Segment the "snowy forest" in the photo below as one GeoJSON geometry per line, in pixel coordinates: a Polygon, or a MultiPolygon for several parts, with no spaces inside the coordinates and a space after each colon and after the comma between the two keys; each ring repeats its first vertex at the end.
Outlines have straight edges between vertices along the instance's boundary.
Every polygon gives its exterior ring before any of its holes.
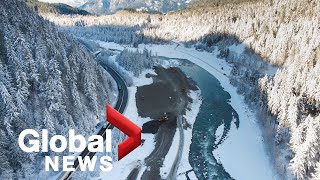
{"type": "Polygon", "coordinates": [[[33,13],[22,1],[2,0],[0,4],[0,126],[0,179],[37,179],[38,174],[41,178],[46,179],[50,176],[49,172],[44,172],[44,156],[60,156],[64,154],[44,153],[25,153],[19,148],[17,139],[21,131],[28,128],[35,129],[39,132],[43,129],[48,129],[50,137],[56,134],[67,135],[69,129],[74,129],[84,135],[91,135],[95,128],[95,119],[100,112],[105,110],[105,104],[115,102],[115,84],[110,75],[103,70],[87,50],[70,36],[59,31],[54,24],[33,13]]]}
{"type": "Polygon", "coordinates": [[[259,109],[260,123],[267,136],[271,138],[270,153],[274,155],[274,160],[281,174],[288,178],[293,174],[294,179],[320,179],[320,64],[319,60],[320,56],[320,31],[319,22],[320,2],[315,0],[274,0],[270,1],[233,1],[224,4],[214,3],[208,7],[202,4],[179,11],[165,14],[151,14],[134,12],[99,16],[58,16],[50,14],[42,14],[45,18],[58,24],[63,31],[82,37],[90,37],[96,40],[111,41],[136,46],[140,43],[169,43],[175,40],[183,43],[188,47],[195,47],[200,50],[205,50],[211,52],[216,50],[220,51],[220,58],[226,59],[233,67],[231,82],[252,106],[259,109]],[[230,53],[227,46],[240,43],[246,46],[245,52],[241,56],[230,53]],[[274,73],[266,73],[265,68],[271,66],[278,70],[274,73]]]}
{"type": "MultiPolygon", "coordinates": [[[[48,155],[58,155],[51,153],[28,154],[21,151],[16,140],[21,131],[28,128],[49,129],[50,136],[57,134],[66,135],[68,129],[82,130],[82,134],[89,135],[95,128],[94,118],[104,110],[105,103],[112,103],[116,101],[115,92],[115,82],[97,63],[103,60],[96,60],[85,47],[74,39],[72,35],[86,39],[114,42],[135,47],[142,43],[162,44],[176,42],[181,42],[187,47],[194,47],[200,51],[219,52],[218,57],[231,64],[232,68],[230,79],[231,83],[238,88],[238,93],[244,95],[246,101],[252,108],[259,109],[257,115],[266,138],[274,162],[285,179],[320,179],[320,38],[320,1],[314,0],[265,0],[257,1],[245,0],[215,1],[209,4],[203,3],[175,12],[170,12],[165,14],[131,11],[99,16],[63,15],[41,13],[42,17],[34,14],[34,9],[28,8],[22,1],[10,0],[0,0],[0,7],[0,138],[0,179],[21,179],[39,174],[45,179],[51,175],[43,171],[43,156],[48,155]],[[234,44],[245,44],[245,51],[240,55],[230,51],[228,47],[234,44]],[[269,67],[275,69],[275,73],[266,72],[269,67]]],[[[113,57],[118,64],[137,76],[146,68],[150,68],[158,61],[146,50],[140,53],[124,50],[115,57],[108,53],[105,58],[113,57]],[[137,63],[131,63],[133,57],[137,63]]]]}
{"type": "Polygon", "coordinates": [[[150,52],[146,49],[141,53],[138,51],[134,52],[130,52],[130,51],[126,49],[120,53],[116,58],[116,62],[122,67],[124,67],[127,71],[132,72],[134,76],[138,77],[142,72],[143,70],[147,69],[151,69],[154,64],[155,64],[156,58],[151,56],[152,53],[150,52]],[[136,63],[132,63],[133,60],[136,63]]]}

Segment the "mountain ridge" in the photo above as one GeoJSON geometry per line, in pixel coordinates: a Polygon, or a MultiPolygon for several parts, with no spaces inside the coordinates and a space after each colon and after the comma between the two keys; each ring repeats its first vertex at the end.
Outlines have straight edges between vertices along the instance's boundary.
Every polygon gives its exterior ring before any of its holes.
{"type": "Polygon", "coordinates": [[[119,10],[128,9],[132,9],[148,11],[156,11],[164,13],[166,13],[171,11],[175,11],[189,6],[194,0],[159,0],[161,1],[151,0],[146,1],[140,0],[90,0],[81,6],[79,8],[95,14],[100,14],[113,13],[119,10]]]}
{"type": "Polygon", "coordinates": [[[24,0],[29,7],[34,11],[37,13],[48,13],[61,14],[65,14],[67,15],[72,14],[85,15],[89,15],[90,13],[82,9],[77,8],[63,3],[50,3],[42,2],[35,0],[24,0]]]}

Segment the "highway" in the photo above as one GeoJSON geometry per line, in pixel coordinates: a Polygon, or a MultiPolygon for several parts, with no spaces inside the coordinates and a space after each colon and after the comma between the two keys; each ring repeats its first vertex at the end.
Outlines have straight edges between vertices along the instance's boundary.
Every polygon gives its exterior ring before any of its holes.
{"type": "MultiPolygon", "coordinates": [[[[113,69],[107,66],[102,64],[102,67],[113,77],[117,84],[119,93],[117,102],[114,108],[121,113],[123,113],[126,107],[127,102],[128,98],[128,92],[126,84],[123,78],[113,69]]],[[[97,135],[101,135],[105,141],[106,136],[105,138],[106,129],[113,129],[113,127],[109,122],[106,127],[102,126],[100,130],[98,131],[97,135]]],[[[71,172],[62,172],[58,179],[61,180],[68,180],[72,178],[72,174],[73,172],[69,171],[71,172]]],[[[83,159],[85,156],[89,156],[91,160],[91,158],[96,154],[94,152],[90,152],[88,151],[88,147],[87,147],[80,153],[79,157],[80,155],[83,159]]],[[[79,164],[78,159],[77,157],[76,159],[73,166],[76,170],[77,169],[79,164]]]]}

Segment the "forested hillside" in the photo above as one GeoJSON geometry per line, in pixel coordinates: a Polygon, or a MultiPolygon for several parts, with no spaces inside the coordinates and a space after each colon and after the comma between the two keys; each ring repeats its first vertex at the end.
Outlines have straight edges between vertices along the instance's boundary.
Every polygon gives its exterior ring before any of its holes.
{"type": "Polygon", "coordinates": [[[88,12],[87,11],[72,7],[66,4],[60,3],[55,3],[51,4],[43,2],[41,2],[37,0],[24,0],[27,4],[32,9],[37,13],[46,13],[65,14],[75,14],[86,15],[91,14],[88,12]]]}
{"type": "Polygon", "coordinates": [[[59,32],[55,26],[32,12],[23,1],[9,0],[0,0],[0,7],[0,124],[0,179],[47,179],[49,174],[42,171],[44,167],[43,160],[45,155],[61,155],[63,154],[43,153],[24,153],[18,146],[18,136],[23,129],[35,129],[39,132],[43,129],[48,129],[50,137],[56,134],[61,134],[67,137],[68,129],[75,129],[78,134],[89,135],[95,130],[96,117],[104,108],[106,103],[113,103],[116,99],[114,93],[115,82],[95,61],[89,52],[71,37],[59,32]]]}
{"type": "MultiPolygon", "coordinates": [[[[315,48],[318,40],[317,36],[319,32],[318,23],[318,14],[320,7],[320,3],[317,1],[301,0],[297,1],[292,0],[282,1],[248,1],[236,4],[228,4],[221,6],[198,6],[175,12],[163,15],[159,14],[133,13],[134,14],[119,14],[99,16],[78,17],[62,16],[55,16],[45,15],[48,19],[62,26],[77,26],[68,28],[69,31],[77,30],[78,26],[85,26],[84,30],[91,28],[96,27],[102,38],[110,33],[115,32],[121,33],[118,28],[123,28],[136,27],[130,32],[121,32],[126,36],[128,40],[135,41],[135,38],[131,39],[134,35],[142,35],[144,39],[154,38],[156,43],[159,40],[168,41],[176,39],[182,42],[193,43],[201,41],[210,47],[213,46],[227,35],[231,35],[238,38],[240,42],[244,42],[250,48],[263,57],[266,61],[280,66],[287,62],[289,64],[295,59],[304,59],[307,51],[315,48]],[[112,27],[105,29],[102,27],[112,25],[112,27]],[[299,47],[304,44],[304,48],[299,47]],[[295,58],[289,58],[294,56],[298,56],[295,58]],[[131,36],[127,35],[131,32],[131,36]]],[[[120,35],[119,39],[124,38],[120,35]]]]}
{"type": "Polygon", "coordinates": [[[254,107],[258,107],[264,116],[260,117],[263,128],[273,128],[272,136],[275,152],[272,152],[280,173],[286,178],[291,177],[291,172],[297,179],[320,179],[320,96],[320,29],[319,25],[320,15],[320,1],[312,0],[290,0],[254,1],[248,0],[234,1],[230,0],[226,2],[215,1],[209,7],[202,4],[183,10],[163,15],[159,14],[144,14],[140,13],[107,15],[98,17],[72,17],[64,16],[57,17],[46,14],[46,18],[62,26],[64,30],[72,33],[77,36],[91,37],[95,39],[135,45],[139,43],[167,43],[173,40],[182,42],[187,46],[212,52],[217,49],[220,53],[219,57],[227,60],[233,67],[231,78],[232,82],[254,107]],[[246,47],[245,54],[237,55],[229,51],[228,45],[243,43],[246,47]],[[278,67],[278,73],[267,75],[263,70],[267,63],[278,67]],[[118,35],[110,38],[110,33],[118,35]],[[122,34],[119,30],[126,30],[122,34]],[[100,36],[95,36],[98,32],[100,36]]]}

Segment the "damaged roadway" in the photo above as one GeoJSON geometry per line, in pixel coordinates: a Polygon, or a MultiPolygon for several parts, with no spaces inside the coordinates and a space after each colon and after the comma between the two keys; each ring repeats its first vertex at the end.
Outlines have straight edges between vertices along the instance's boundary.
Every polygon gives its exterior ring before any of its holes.
{"type": "MultiPolygon", "coordinates": [[[[144,124],[142,128],[142,133],[151,133],[155,134],[155,148],[147,158],[145,158],[145,164],[148,168],[144,171],[141,178],[142,180],[161,179],[160,172],[160,168],[162,167],[164,159],[170,149],[177,127],[177,117],[184,115],[188,104],[192,102],[192,99],[188,95],[189,90],[198,90],[195,82],[188,78],[180,69],[175,67],[171,68],[155,67],[155,71],[157,75],[147,75],[154,79],[152,84],[143,86],[137,88],[136,100],[139,116],[144,117],[150,117],[151,121],[144,124]],[[163,116],[166,112],[165,118],[163,116]]],[[[140,168],[135,168],[126,179],[137,179],[137,175],[140,168]]],[[[186,127],[185,120],[182,124],[186,127]]]]}

